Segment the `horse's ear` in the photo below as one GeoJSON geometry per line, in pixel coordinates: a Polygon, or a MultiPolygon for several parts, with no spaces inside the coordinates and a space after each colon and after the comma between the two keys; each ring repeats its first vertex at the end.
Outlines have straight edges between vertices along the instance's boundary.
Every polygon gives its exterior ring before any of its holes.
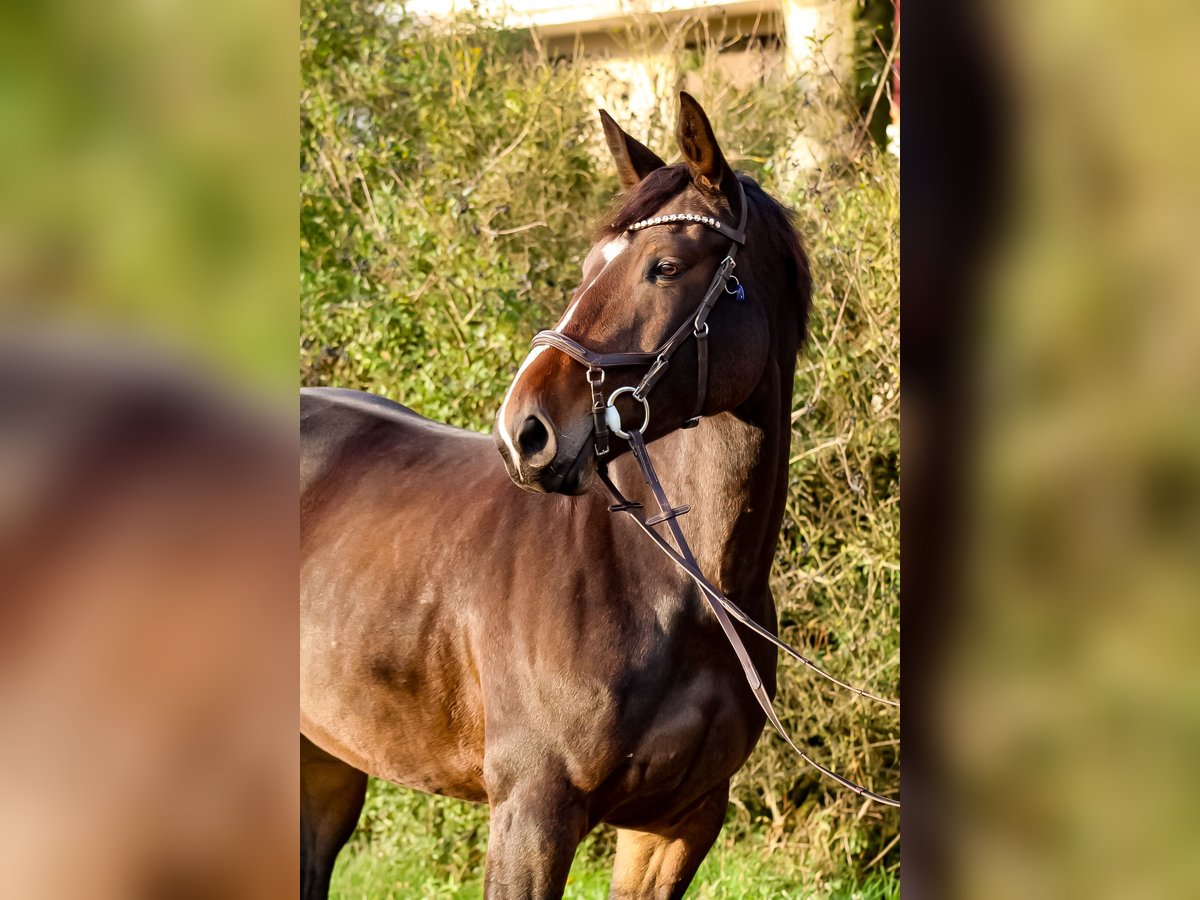
{"type": "Polygon", "coordinates": [[[737,203],[736,176],[725,160],[707,116],[698,102],[689,93],[680,91],[680,112],[676,130],[676,139],[697,187],[704,192],[724,195],[731,206],[737,203]]]}
{"type": "Polygon", "coordinates": [[[619,179],[623,189],[628,189],[635,186],[651,172],[666,165],[664,161],[648,148],[622,130],[606,111],[601,109],[599,113],[604,130],[607,144],[616,164],[619,179]]]}

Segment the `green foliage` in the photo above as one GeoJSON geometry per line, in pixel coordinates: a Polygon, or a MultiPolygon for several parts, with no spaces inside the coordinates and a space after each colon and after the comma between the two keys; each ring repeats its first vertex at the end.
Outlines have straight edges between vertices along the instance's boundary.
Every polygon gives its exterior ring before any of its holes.
{"type": "MultiPolygon", "coordinates": [[[[721,845],[706,857],[687,895],[694,900],[778,900],[783,897],[829,900],[896,900],[899,896],[899,879],[895,874],[880,873],[858,880],[836,879],[814,887],[796,858],[783,849],[768,853],[758,846],[744,845],[721,845]]],[[[426,853],[415,848],[399,856],[374,847],[340,856],[331,888],[331,900],[407,900],[414,897],[480,900],[483,896],[482,867],[464,876],[444,868],[441,859],[445,839],[440,833],[423,832],[419,838],[426,853]]],[[[565,900],[598,900],[607,896],[611,874],[610,860],[594,851],[592,839],[587,840],[577,853],[564,894],[565,900]]]]}
{"type": "Polygon", "coordinates": [[[592,120],[575,70],[536,59],[513,34],[460,25],[437,32],[375,17],[361,0],[307,3],[302,60],[305,77],[302,101],[301,376],[305,383],[360,387],[397,399],[429,416],[465,427],[486,428],[534,326],[563,304],[577,276],[575,261],[588,240],[578,212],[599,207],[598,185],[583,137],[592,120]]]}
{"type": "MultiPolygon", "coordinates": [[[[783,638],[828,670],[884,696],[899,696],[899,166],[889,157],[868,155],[818,172],[793,199],[803,221],[815,281],[809,339],[800,360],[795,384],[790,488],[773,581],[783,638]]],[[[798,763],[782,742],[768,734],[735,780],[736,831],[764,828],[770,841],[798,845],[821,877],[897,863],[899,813],[859,799],[798,763]]],[[[777,707],[791,734],[805,737],[817,758],[849,778],[885,793],[898,793],[899,717],[895,710],[852,698],[826,681],[788,663],[781,659],[777,707]]]]}
{"type": "MultiPolygon", "coordinates": [[[[604,72],[548,58],[521,36],[463,21],[434,29],[376,17],[364,0],[306,0],[303,8],[301,382],[361,388],[391,397],[436,420],[486,430],[533,333],[558,317],[576,283],[591,228],[617,188],[588,95],[604,72]]],[[[899,165],[869,144],[827,153],[817,170],[800,166],[797,142],[823,132],[836,111],[776,70],[741,85],[721,74],[713,45],[696,44],[681,27],[664,54],[668,83],[684,75],[709,112],[729,157],[799,213],[812,262],[814,289],[810,336],[797,370],[790,494],[773,583],[785,639],[830,670],[883,695],[897,695],[899,667],[899,165]]],[[[767,733],[735,784],[726,826],[695,890],[695,896],[893,896],[898,854],[899,813],[862,802],[803,766],[778,739],[767,733]]],[[[374,783],[359,830],[338,871],[343,896],[382,896],[381,883],[398,896],[476,896],[486,844],[486,809],[374,783]]],[[[777,707],[787,727],[820,759],[849,777],[889,794],[898,791],[899,718],[895,711],[854,699],[783,659],[777,707]]],[[[579,851],[576,896],[603,896],[613,832],[602,829],[579,851]]],[[[651,148],[671,159],[674,92],[644,133],[651,148]]],[[[640,137],[639,126],[614,105],[609,110],[640,137]]]]}
{"type": "Polygon", "coordinates": [[[871,115],[867,128],[874,139],[881,144],[886,143],[886,129],[891,117],[890,82],[893,72],[889,59],[895,38],[896,0],[855,0],[855,39],[856,47],[850,89],[853,93],[856,106],[861,116],[871,115]]]}

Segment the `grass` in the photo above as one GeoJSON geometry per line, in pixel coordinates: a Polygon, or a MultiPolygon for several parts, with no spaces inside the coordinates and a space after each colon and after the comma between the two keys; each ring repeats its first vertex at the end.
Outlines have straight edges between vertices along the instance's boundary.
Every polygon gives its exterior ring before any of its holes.
{"type": "MultiPolygon", "coordinates": [[[[856,886],[837,881],[814,885],[803,878],[795,862],[785,850],[766,855],[759,849],[727,845],[715,847],[705,861],[686,896],[698,900],[766,900],[770,898],[822,897],[831,900],[892,900],[899,897],[899,879],[892,873],[875,874],[856,886]]],[[[443,900],[476,900],[483,897],[482,871],[473,871],[464,877],[448,876],[445,867],[434,862],[428,855],[414,854],[399,857],[349,846],[339,859],[330,896],[334,900],[404,900],[415,897],[443,900]]],[[[600,900],[607,897],[611,867],[610,859],[592,857],[586,842],[576,855],[564,897],[568,900],[600,900]]]]}

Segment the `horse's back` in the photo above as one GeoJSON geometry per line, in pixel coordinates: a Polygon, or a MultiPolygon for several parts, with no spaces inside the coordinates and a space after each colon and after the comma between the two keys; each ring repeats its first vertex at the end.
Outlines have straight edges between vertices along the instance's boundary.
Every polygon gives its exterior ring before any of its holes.
{"type": "Polygon", "coordinates": [[[302,424],[306,417],[321,410],[332,408],[357,409],[383,415],[392,414],[423,419],[417,413],[399,403],[378,395],[353,389],[325,387],[305,387],[300,389],[302,424]]]}
{"type": "Polygon", "coordinates": [[[433,421],[394,401],[371,393],[343,388],[301,388],[300,397],[301,486],[302,493],[341,462],[365,459],[385,449],[392,454],[409,449],[416,453],[436,450],[444,453],[444,445],[469,441],[474,443],[484,436],[433,421]]]}

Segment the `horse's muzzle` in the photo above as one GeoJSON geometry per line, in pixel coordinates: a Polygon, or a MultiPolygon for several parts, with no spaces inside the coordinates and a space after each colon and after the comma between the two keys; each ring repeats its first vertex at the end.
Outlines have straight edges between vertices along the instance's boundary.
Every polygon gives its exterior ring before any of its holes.
{"type": "Polygon", "coordinates": [[[593,442],[589,431],[581,441],[577,438],[570,440],[559,434],[550,418],[538,407],[523,412],[518,423],[501,423],[498,418],[494,432],[495,441],[509,475],[516,485],[529,492],[579,495],[590,489],[595,472],[593,442]]]}

